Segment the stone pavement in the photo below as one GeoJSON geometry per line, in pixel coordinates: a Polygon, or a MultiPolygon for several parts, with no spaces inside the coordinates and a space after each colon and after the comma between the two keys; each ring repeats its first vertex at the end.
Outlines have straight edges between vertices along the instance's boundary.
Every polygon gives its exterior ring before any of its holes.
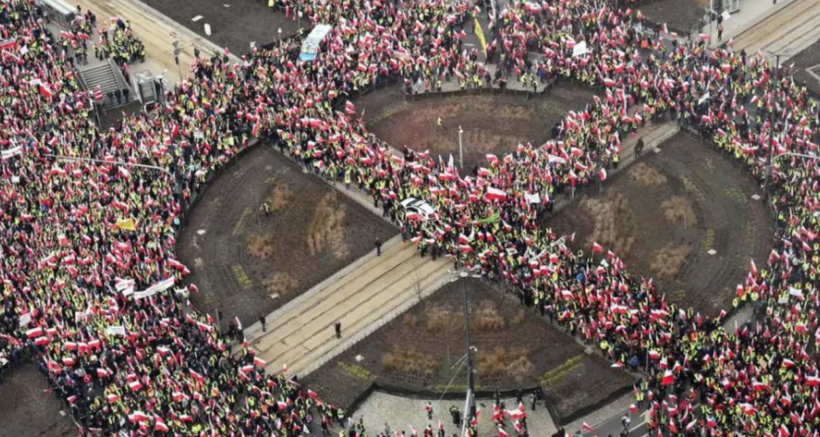
{"type": "MultiPolygon", "coordinates": [[[[444,426],[448,436],[459,434],[461,430],[454,425],[449,410],[451,406],[456,406],[463,415],[465,408],[465,399],[449,400],[400,396],[378,391],[374,391],[351,416],[356,423],[362,418],[369,435],[375,435],[383,430],[386,421],[394,431],[404,430],[410,436],[411,427],[417,427],[419,435],[423,435],[423,429],[429,424],[437,431],[439,420],[444,426]],[[433,407],[433,419],[429,421],[424,407],[429,400],[433,407]]],[[[529,397],[525,396],[524,401],[528,417],[527,421],[529,434],[533,436],[546,437],[555,432],[557,428],[544,404],[540,403],[535,411],[530,411],[529,397]]],[[[492,423],[492,408],[495,400],[478,398],[476,402],[479,413],[478,435],[493,437],[498,435],[497,427],[492,423]]],[[[506,398],[502,400],[508,410],[517,408],[516,398],[506,398]]],[[[510,435],[516,435],[508,419],[506,430],[510,435]]]]}
{"type": "Polygon", "coordinates": [[[452,279],[450,258],[444,257],[434,261],[429,257],[418,257],[415,244],[401,241],[400,235],[384,243],[382,255],[368,254],[266,317],[266,332],[262,332],[261,323],[257,322],[244,331],[249,344],[266,363],[268,373],[279,373],[286,369],[289,374],[305,376],[402,313],[452,279]],[[342,323],[342,339],[335,339],[334,325],[337,320],[342,323]]]}
{"type": "MultiPolygon", "coordinates": [[[[148,70],[155,76],[163,76],[172,87],[180,78],[180,70],[183,78],[188,76],[194,57],[194,47],[198,47],[203,56],[209,56],[215,52],[224,53],[223,49],[198,35],[152,8],[136,0],[69,0],[69,4],[82,6],[83,13],[90,9],[98,18],[98,25],[108,27],[110,17],[119,17],[129,21],[133,32],[145,44],[146,62],[132,66],[131,75],[148,70]],[[172,54],[172,41],[180,41],[180,64],[178,69],[172,54]]],[[[230,59],[236,63],[240,60],[231,54],[230,59]]],[[[99,35],[94,34],[92,42],[99,41],[99,35]]],[[[93,57],[93,47],[88,51],[93,57]]]]}

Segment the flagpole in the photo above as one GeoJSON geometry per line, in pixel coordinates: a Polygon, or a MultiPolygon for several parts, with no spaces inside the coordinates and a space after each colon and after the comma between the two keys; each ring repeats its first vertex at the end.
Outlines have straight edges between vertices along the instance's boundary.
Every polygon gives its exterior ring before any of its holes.
{"type": "Polygon", "coordinates": [[[164,173],[171,177],[175,176],[169,170],[156,166],[143,164],[131,163],[120,161],[109,161],[90,158],[55,155],[47,154],[44,156],[62,161],[77,162],[91,162],[105,164],[109,164],[149,169],[159,171],[164,173]]]}

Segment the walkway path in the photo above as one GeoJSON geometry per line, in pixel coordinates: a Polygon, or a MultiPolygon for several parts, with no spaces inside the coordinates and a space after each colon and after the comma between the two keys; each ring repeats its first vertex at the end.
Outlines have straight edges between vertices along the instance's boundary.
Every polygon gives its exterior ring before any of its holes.
{"type": "Polygon", "coordinates": [[[453,278],[449,270],[453,265],[447,257],[433,261],[431,257],[419,257],[415,244],[401,241],[401,237],[397,236],[385,243],[381,257],[372,253],[360,259],[268,316],[266,332],[262,332],[259,321],[244,332],[250,345],[266,363],[266,370],[270,373],[280,373],[286,365],[290,374],[305,376],[394,318],[453,278]],[[337,320],[342,324],[342,339],[335,339],[334,325],[337,320]]]}
{"type": "Polygon", "coordinates": [[[792,0],[791,2],[783,5],[761,20],[753,22],[736,36],[734,38],[734,49],[738,51],[744,48],[749,55],[753,55],[759,51],[768,56],[781,53],[780,63],[797,54],[820,39],[820,3],[816,0],[792,0]]]}
{"type": "MultiPolygon", "coordinates": [[[[203,56],[209,56],[215,52],[224,53],[223,49],[172,20],[149,6],[134,0],[69,0],[70,4],[81,6],[84,12],[90,9],[98,18],[98,25],[107,26],[111,17],[119,17],[129,21],[134,34],[143,41],[146,51],[146,62],[132,66],[132,74],[149,70],[156,76],[163,75],[172,85],[179,80],[179,70],[183,77],[188,76],[194,57],[194,47],[198,47],[203,56]],[[178,41],[181,48],[179,69],[177,66],[172,52],[172,41],[178,41]]],[[[236,63],[240,60],[231,54],[230,59],[236,63]]],[[[98,41],[99,35],[94,34],[92,42],[98,41]]],[[[89,52],[93,55],[93,49],[89,52]]]]}

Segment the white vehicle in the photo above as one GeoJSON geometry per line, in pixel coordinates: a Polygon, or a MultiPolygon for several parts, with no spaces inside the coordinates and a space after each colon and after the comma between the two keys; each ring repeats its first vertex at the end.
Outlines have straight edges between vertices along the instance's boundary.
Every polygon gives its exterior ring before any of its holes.
{"type": "Polygon", "coordinates": [[[410,196],[401,202],[401,206],[406,210],[408,214],[417,214],[421,216],[420,219],[424,221],[437,218],[437,211],[427,202],[410,196]]]}

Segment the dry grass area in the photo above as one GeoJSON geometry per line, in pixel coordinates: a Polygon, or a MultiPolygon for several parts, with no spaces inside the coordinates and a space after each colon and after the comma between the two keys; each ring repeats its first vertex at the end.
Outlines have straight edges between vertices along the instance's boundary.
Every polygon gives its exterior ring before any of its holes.
{"type": "Polygon", "coordinates": [[[658,186],[666,184],[668,181],[667,177],[654,168],[643,162],[640,162],[632,166],[632,168],[628,170],[628,174],[633,181],[640,186],[644,187],[653,186],[658,186]]]}
{"type": "Polygon", "coordinates": [[[440,366],[439,362],[431,355],[420,352],[414,348],[406,349],[395,345],[390,352],[385,353],[382,357],[382,364],[385,370],[408,374],[432,377],[440,366]]]}
{"type": "Polygon", "coordinates": [[[264,281],[264,286],[268,295],[278,294],[280,296],[286,296],[298,288],[299,282],[293,278],[290,274],[283,272],[278,272],[264,281]]]}
{"type": "Polygon", "coordinates": [[[595,242],[603,245],[621,256],[625,256],[629,254],[635,243],[635,219],[627,200],[622,194],[618,193],[606,200],[591,198],[586,198],[581,202],[582,207],[594,221],[594,230],[587,240],[587,246],[591,246],[595,242]]]}
{"type": "MultiPolygon", "coordinates": [[[[459,330],[463,329],[464,321],[462,308],[439,305],[430,305],[424,312],[423,316],[419,317],[411,314],[405,315],[402,323],[410,328],[424,327],[427,331],[432,333],[459,330]]],[[[476,303],[472,310],[470,318],[470,329],[477,332],[485,332],[502,330],[506,328],[506,322],[494,302],[485,300],[476,303]]],[[[516,317],[519,323],[525,318],[523,313],[516,317]]]]}
{"type": "Polygon", "coordinates": [[[280,185],[275,186],[269,200],[269,203],[271,211],[275,212],[283,210],[289,205],[292,200],[294,196],[293,192],[287,187],[280,185]]]}
{"type": "Polygon", "coordinates": [[[480,375],[491,378],[498,377],[512,377],[517,380],[522,381],[526,378],[534,376],[535,372],[535,368],[529,357],[531,351],[526,347],[508,347],[499,346],[494,349],[486,352],[480,350],[477,354],[477,370],[480,375]]]}
{"type": "Polygon", "coordinates": [[[326,194],[321,200],[317,206],[311,220],[307,234],[307,244],[311,255],[315,255],[328,249],[336,258],[343,258],[349,254],[349,249],[345,241],[345,230],[346,206],[337,200],[337,193],[334,191],[326,194]]]}
{"type": "Polygon", "coordinates": [[[247,250],[249,255],[263,260],[269,258],[273,255],[275,248],[272,235],[256,234],[252,234],[248,236],[247,243],[247,250]]]}
{"type": "Polygon", "coordinates": [[[682,196],[674,196],[660,204],[666,220],[672,223],[681,223],[688,227],[689,226],[697,226],[697,216],[690,201],[686,198],[682,196]]]}
{"type": "Polygon", "coordinates": [[[685,264],[688,256],[692,249],[687,246],[680,246],[674,247],[670,245],[657,252],[654,259],[650,265],[650,269],[653,275],[659,279],[664,280],[670,280],[676,277],[685,264]]]}

